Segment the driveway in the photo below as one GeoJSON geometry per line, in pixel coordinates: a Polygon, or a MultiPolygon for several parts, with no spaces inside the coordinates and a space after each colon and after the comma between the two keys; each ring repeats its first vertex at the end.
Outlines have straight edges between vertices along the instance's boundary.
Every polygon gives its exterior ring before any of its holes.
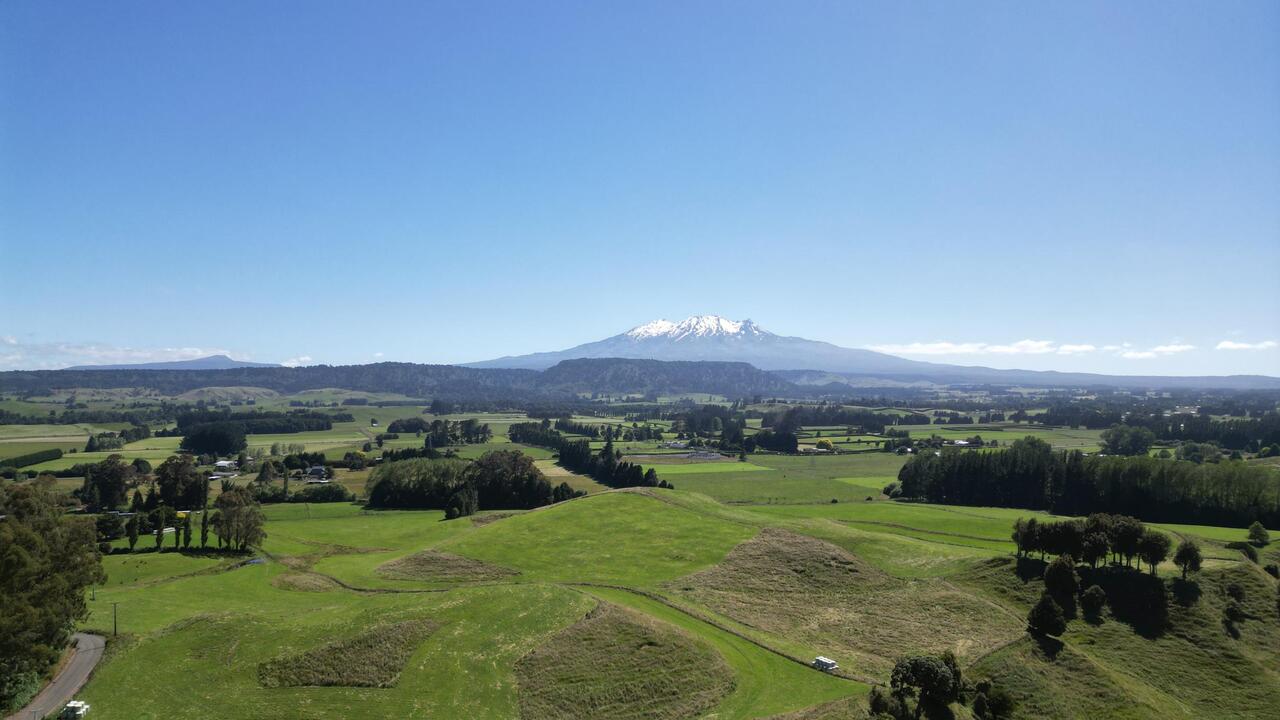
{"type": "Polygon", "coordinates": [[[51,683],[47,686],[22,710],[10,716],[6,720],[23,720],[42,719],[62,709],[86,683],[91,673],[103,655],[105,640],[102,636],[82,633],[75,633],[72,638],[74,646],[74,654],[51,683]]]}

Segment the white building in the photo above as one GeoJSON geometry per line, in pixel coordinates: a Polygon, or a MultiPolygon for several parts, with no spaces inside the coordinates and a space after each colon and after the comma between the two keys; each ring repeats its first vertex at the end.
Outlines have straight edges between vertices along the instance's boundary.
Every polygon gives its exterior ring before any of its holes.
{"type": "Polygon", "coordinates": [[[812,663],[812,666],[825,672],[830,672],[839,669],[838,664],[833,660],[824,656],[817,656],[812,663]]]}

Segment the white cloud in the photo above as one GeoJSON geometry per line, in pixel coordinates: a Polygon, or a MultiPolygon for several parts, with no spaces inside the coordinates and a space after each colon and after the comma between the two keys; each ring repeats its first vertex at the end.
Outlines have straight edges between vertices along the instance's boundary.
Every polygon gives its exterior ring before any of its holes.
{"type": "Polygon", "coordinates": [[[312,363],[313,359],[309,356],[304,355],[287,359],[281,362],[281,365],[288,367],[298,367],[307,365],[312,363]]]}
{"type": "Polygon", "coordinates": [[[1237,342],[1236,341],[1224,340],[1217,344],[1215,350],[1264,350],[1277,347],[1278,343],[1273,340],[1264,341],[1255,343],[1237,342]]]}
{"type": "Polygon", "coordinates": [[[384,354],[383,352],[374,352],[373,357],[377,358],[381,358],[385,355],[384,354]]]}
{"type": "Polygon", "coordinates": [[[943,341],[926,343],[894,344],[871,346],[872,350],[889,354],[904,355],[981,355],[992,354],[1003,355],[1026,354],[1043,354],[1057,352],[1058,346],[1051,341],[1027,339],[1008,344],[992,344],[981,342],[965,342],[959,343],[943,341]]]}
{"type": "Polygon", "coordinates": [[[1089,344],[1065,344],[1060,346],[1057,349],[1058,354],[1067,355],[1081,354],[1093,352],[1097,350],[1096,346],[1089,344]]]}
{"type": "Polygon", "coordinates": [[[987,346],[987,352],[995,354],[1043,354],[1055,352],[1057,348],[1052,341],[1034,340],[1023,340],[1007,345],[995,345],[987,346]]]}
{"type": "Polygon", "coordinates": [[[18,343],[16,337],[12,336],[0,336],[0,342],[6,345],[17,345],[18,343]]]}
{"type": "Polygon", "coordinates": [[[1120,357],[1133,360],[1143,360],[1179,354],[1195,350],[1196,346],[1176,341],[1168,344],[1156,346],[1145,350],[1133,349],[1132,345],[1126,342],[1119,346],[1106,346],[1102,349],[1108,351],[1118,351],[1120,357]]]}

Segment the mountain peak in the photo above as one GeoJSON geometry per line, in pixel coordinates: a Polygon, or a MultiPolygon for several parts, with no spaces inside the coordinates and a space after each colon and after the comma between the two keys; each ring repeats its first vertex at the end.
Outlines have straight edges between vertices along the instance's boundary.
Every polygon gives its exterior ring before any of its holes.
{"type": "Polygon", "coordinates": [[[626,332],[625,336],[635,340],[643,340],[657,338],[665,338],[675,340],[691,337],[754,335],[770,335],[749,319],[738,321],[730,320],[717,315],[704,314],[692,316],[679,322],[674,322],[664,319],[655,320],[636,327],[626,332]]]}

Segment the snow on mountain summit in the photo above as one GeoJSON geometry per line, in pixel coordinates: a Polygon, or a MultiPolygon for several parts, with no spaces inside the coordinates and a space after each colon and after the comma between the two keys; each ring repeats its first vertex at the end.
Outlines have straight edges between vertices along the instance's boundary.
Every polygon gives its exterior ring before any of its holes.
{"type": "Polygon", "coordinates": [[[636,327],[624,334],[634,340],[643,340],[657,338],[666,338],[678,340],[688,337],[728,336],[741,335],[763,335],[768,333],[761,329],[750,320],[735,321],[714,315],[695,315],[677,323],[662,319],[655,320],[636,327]]]}

